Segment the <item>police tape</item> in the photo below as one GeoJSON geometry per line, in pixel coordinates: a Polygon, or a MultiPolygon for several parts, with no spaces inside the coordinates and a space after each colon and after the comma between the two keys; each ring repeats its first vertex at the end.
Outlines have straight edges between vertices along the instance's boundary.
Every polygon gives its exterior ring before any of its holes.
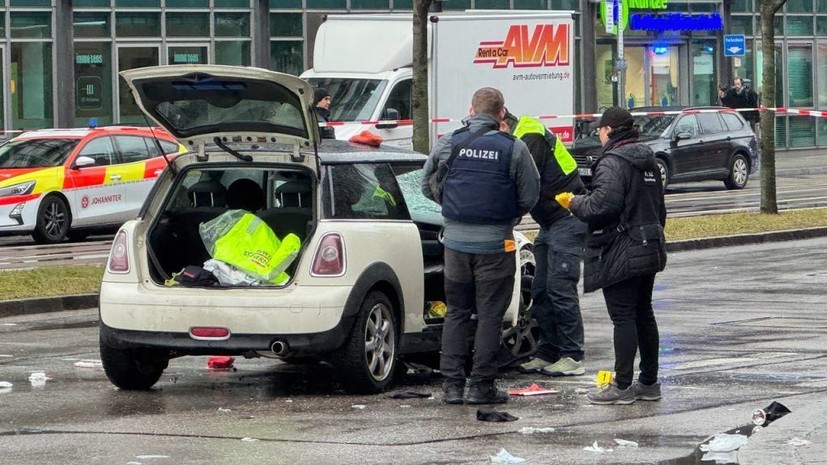
{"type": "MultiPolygon", "coordinates": [[[[632,116],[657,116],[687,114],[729,112],[735,111],[740,112],[765,111],[774,112],[781,116],[786,115],[795,115],[817,117],[827,117],[827,111],[778,107],[761,107],[755,108],[701,108],[655,111],[631,111],[632,116]]],[[[355,121],[342,121],[320,122],[319,127],[336,127],[358,125],[368,126],[383,125],[391,125],[404,126],[413,124],[413,119],[404,119],[400,120],[377,120],[355,121]]],[[[579,114],[549,115],[537,115],[532,117],[540,120],[561,119],[591,120],[600,118],[603,113],[581,113],[579,114]]],[[[460,118],[431,118],[428,123],[440,123],[461,122],[465,117],[460,118]]]]}

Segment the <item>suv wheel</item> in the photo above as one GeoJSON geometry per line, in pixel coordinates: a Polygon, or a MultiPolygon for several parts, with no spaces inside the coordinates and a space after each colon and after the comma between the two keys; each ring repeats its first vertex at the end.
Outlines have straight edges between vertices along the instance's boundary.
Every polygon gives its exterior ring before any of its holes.
{"type": "Polygon", "coordinates": [[[69,230],[70,216],[68,207],[66,203],[61,197],[54,195],[50,195],[43,199],[39,207],[36,218],[36,225],[34,230],[32,236],[36,243],[41,244],[52,244],[62,242],[66,237],[69,230]]]}
{"type": "Polygon", "coordinates": [[[100,340],[100,352],[102,364],[107,378],[117,387],[124,390],[148,390],[159,380],[164,370],[168,365],[168,361],[150,361],[136,357],[134,351],[110,347],[100,340]]]}
{"type": "Polygon", "coordinates": [[[358,316],[344,347],[334,355],[333,365],[339,375],[339,378],[348,392],[363,394],[380,392],[392,381],[396,365],[397,329],[393,307],[388,297],[383,292],[373,291],[366,296],[360,307],[358,316]]]}
{"type": "Polygon", "coordinates": [[[669,170],[667,165],[665,161],[659,158],[656,158],[656,164],[660,172],[661,177],[662,181],[662,185],[665,192],[669,177],[669,170]]]}
{"type": "Polygon", "coordinates": [[[747,185],[749,174],[748,165],[745,157],[740,154],[736,154],[732,159],[730,165],[730,169],[728,177],[724,180],[725,186],[729,189],[742,189],[747,185]]]}

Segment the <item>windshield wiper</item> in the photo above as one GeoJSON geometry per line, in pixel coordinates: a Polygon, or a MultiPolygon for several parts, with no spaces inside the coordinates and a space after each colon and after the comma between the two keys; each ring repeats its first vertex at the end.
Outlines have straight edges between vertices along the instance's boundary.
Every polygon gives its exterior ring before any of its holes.
{"type": "Polygon", "coordinates": [[[249,155],[242,154],[223,143],[217,135],[213,140],[216,145],[237,158],[243,161],[249,162],[253,162],[253,157],[249,155]]]}

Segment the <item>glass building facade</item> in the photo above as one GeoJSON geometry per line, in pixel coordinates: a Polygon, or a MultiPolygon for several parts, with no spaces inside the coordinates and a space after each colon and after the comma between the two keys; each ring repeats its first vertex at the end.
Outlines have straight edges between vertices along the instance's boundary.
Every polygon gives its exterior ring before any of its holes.
{"type": "MultiPolygon", "coordinates": [[[[21,130],[52,127],[85,126],[92,118],[99,124],[144,123],[143,117],[118,76],[119,71],[149,65],[199,63],[258,66],[298,75],[312,63],[313,36],[325,13],[411,12],[412,0],[0,0],[5,15],[0,23],[0,107],[0,128],[9,136],[21,130]]],[[[624,32],[625,79],[622,96],[616,81],[617,36],[607,33],[602,17],[602,3],[591,0],[444,0],[445,11],[471,9],[572,10],[576,15],[575,64],[581,75],[576,78],[576,112],[597,112],[618,102],[631,106],[714,105],[718,85],[737,75],[749,79],[760,93],[761,72],[759,0],[698,1],[694,0],[636,0],[630,13],[654,18],[679,17],[721,18],[720,28],[671,29],[656,21],[657,27],[627,28],[624,32]],[[738,57],[723,57],[723,34],[744,34],[747,53],[738,57]]],[[[827,0],[790,0],[776,18],[777,107],[827,110],[827,0]]],[[[789,148],[827,146],[827,119],[793,116],[777,117],[777,146],[789,148]]]]}

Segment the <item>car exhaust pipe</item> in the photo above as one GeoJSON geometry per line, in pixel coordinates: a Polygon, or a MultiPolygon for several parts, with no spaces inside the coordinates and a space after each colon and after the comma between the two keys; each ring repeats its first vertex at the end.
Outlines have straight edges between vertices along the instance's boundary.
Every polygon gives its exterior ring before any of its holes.
{"type": "Polygon", "coordinates": [[[270,345],[270,350],[277,356],[286,356],[289,352],[289,346],[286,341],[276,340],[270,345]]]}

